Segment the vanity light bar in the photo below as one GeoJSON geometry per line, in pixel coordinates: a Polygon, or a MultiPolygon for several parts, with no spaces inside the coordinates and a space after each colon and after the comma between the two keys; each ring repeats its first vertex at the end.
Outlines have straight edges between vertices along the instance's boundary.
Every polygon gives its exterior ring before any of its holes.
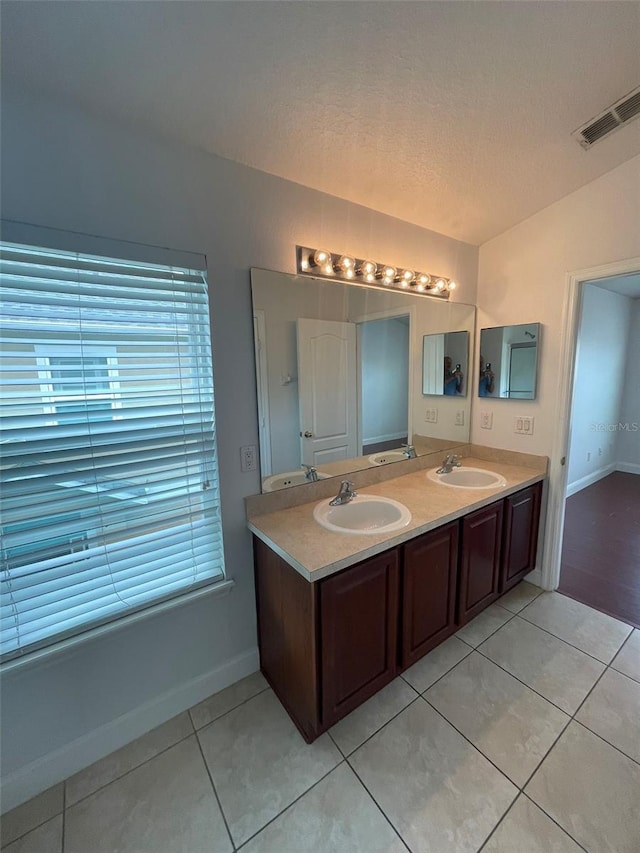
{"type": "Polygon", "coordinates": [[[296,250],[298,273],[323,278],[359,282],[374,286],[382,286],[447,299],[458,284],[454,281],[444,277],[432,275],[406,268],[400,268],[366,259],[360,259],[353,256],[334,253],[324,249],[314,249],[297,245],[296,250]]]}

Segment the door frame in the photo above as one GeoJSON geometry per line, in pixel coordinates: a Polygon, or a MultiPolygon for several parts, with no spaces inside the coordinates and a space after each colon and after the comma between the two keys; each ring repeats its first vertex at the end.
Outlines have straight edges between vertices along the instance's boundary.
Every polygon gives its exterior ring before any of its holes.
{"type": "Polygon", "coordinates": [[[414,388],[413,359],[413,334],[416,327],[416,305],[394,307],[381,311],[368,313],[354,316],[348,320],[356,324],[357,343],[356,352],[357,375],[356,379],[357,389],[357,424],[358,446],[362,450],[362,342],[361,338],[362,332],[361,325],[366,322],[408,316],[409,320],[409,365],[408,378],[407,442],[411,445],[414,388]]]}
{"type": "Polygon", "coordinates": [[[640,256],[566,273],[566,281],[557,389],[558,411],[549,468],[549,486],[546,516],[546,532],[543,550],[541,585],[544,589],[553,590],[559,586],[564,525],[568,469],[567,460],[571,431],[571,418],[580,315],[585,284],[598,279],[640,271],[640,256]]]}

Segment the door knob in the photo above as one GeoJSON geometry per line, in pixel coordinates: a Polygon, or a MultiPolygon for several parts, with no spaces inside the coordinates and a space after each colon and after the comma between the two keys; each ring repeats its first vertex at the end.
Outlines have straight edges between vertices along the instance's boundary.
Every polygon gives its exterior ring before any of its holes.
{"type": "Polygon", "coordinates": [[[309,438],[313,437],[313,433],[307,430],[303,433],[301,433],[301,437],[303,434],[305,438],[309,438]]]}

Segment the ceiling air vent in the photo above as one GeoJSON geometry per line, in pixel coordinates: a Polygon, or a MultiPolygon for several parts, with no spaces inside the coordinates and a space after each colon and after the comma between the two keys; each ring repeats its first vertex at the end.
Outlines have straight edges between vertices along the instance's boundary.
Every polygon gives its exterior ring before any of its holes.
{"type": "Polygon", "coordinates": [[[640,115],[640,86],[637,89],[623,97],[602,113],[581,127],[572,134],[584,149],[588,149],[594,144],[640,115]]]}

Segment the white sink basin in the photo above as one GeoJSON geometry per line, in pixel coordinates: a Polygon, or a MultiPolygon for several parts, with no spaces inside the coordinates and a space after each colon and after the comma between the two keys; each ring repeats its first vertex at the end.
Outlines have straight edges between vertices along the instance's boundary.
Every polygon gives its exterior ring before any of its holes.
{"type": "Polygon", "coordinates": [[[436,469],[431,469],[427,475],[429,479],[440,484],[453,487],[471,489],[481,489],[500,488],[506,486],[506,480],[499,474],[483,469],[471,467],[458,467],[452,469],[451,473],[438,474],[436,469]]]}
{"type": "Polygon", "coordinates": [[[374,465],[380,465],[387,464],[391,462],[402,461],[408,459],[403,450],[391,450],[373,454],[368,457],[369,461],[374,465]]]}
{"type": "MultiPolygon", "coordinates": [[[[293,486],[301,485],[312,482],[306,478],[305,472],[301,470],[282,473],[270,476],[264,479],[262,484],[263,492],[270,492],[293,486]]],[[[325,479],[331,477],[328,474],[317,472],[318,479],[325,479]]]]}
{"type": "Polygon", "coordinates": [[[331,531],[352,534],[377,534],[395,531],[407,526],[411,520],[411,513],[404,505],[392,499],[376,496],[358,495],[351,502],[338,506],[331,506],[327,499],[315,506],[313,513],[314,519],[322,526],[331,531]]]}

